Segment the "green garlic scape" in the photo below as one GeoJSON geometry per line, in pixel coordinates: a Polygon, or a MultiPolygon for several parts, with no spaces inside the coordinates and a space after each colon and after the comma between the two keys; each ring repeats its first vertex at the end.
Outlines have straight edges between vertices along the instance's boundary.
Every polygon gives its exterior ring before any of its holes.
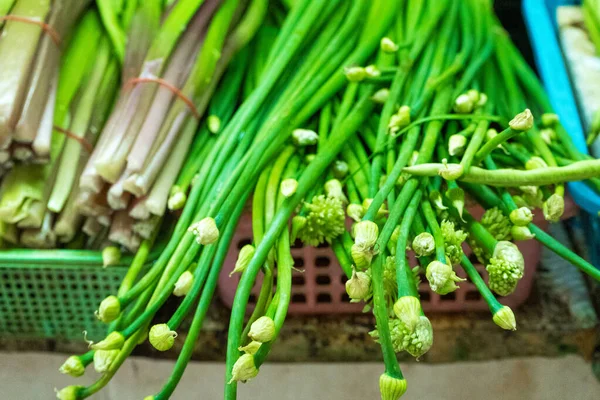
{"type": "Polygon", "coordinates": [[[543,127],[548,128],[552,128],[556,126],[559,122],[559,117],[557,114],[553,113],[543,113],[541,117],[541,123],[543,127]]]}

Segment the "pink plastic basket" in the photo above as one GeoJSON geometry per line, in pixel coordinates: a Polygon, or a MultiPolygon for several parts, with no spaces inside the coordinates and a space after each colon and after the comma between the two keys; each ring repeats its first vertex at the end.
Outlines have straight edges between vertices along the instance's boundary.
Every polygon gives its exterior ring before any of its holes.
{"type": "MultiPolygon", "coordinates": [[[[342,271],[331,249],[326,246],[317,248],[297,246],[291,249],[297,270],[293,271],[292,280],[292,295],[288,313],[293,314],[348,314],[361,313],[364,303],[350,303],[345,290],[346,277],[342,271]]],[[[489,310],[487,305],[474,285],[468,280],[459,284],[460,289],[447,295],[441,296],[431,291],[424,276],[422,276],[419,291],[423,308],[427,312],[452,312],[489,310]]],[[[224,267],[219,279],[219,294],[226,306],[231,307],[239,280],[239,275],[228,277],[238,257],[240,247],[252,242],[251,216],[245,213],[242,217],[225,262],[224,267]]],[[[534,275],[541,256],[542,245],[534,239],[516,243],[523,254],[525,262],[525,273],[516,291],[510,295],[502,298],[502,303],[514,309],[523,303],[529,295],[532,287],[534,275]]],[[[248,311],[252,310],[256,301],[262,281],[262,273],[260,273],[248,304],[248,311]]],[[[547,223],[540,212],[535,213],[535,221],[542,229],[546,229],[547,223]]],[[[487,273],[484,266],[472,257],[475,266],[487,282],[487,273]]],[[[576,212],[572,202],[568,200],[565,217],[571,216],[576,212]]],[[[475,207],[469,210],[478,219],[483,213],[483,208],[475,207]]],[[[458,267],[457,275],[466,278],[463,270],[458,267]]],[[[465,253],[470,256],[472,251],[465,245],[465,253]]]]}

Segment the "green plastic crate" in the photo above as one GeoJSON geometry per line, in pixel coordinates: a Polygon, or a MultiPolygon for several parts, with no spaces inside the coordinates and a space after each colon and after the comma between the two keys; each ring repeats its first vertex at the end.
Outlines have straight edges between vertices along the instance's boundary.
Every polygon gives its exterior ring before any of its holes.
{"type": "MultiPolygon", "coordinates": [[[[83,330],[87,331],[91,340],[100,340],[106,334],[106,325],[97,320],[94,314],[101,300],[110,294],[116,293],[131,261],[132,257],[124,257],[118,265],[103,268],[101,252],[80,250],[1,250],[0,258],[0,336],[26,338],[53,338],[81,340],[83,330]]],[[[146,267],[153,263],[158,253],[154,252],[149,255],[146,267]]]]}

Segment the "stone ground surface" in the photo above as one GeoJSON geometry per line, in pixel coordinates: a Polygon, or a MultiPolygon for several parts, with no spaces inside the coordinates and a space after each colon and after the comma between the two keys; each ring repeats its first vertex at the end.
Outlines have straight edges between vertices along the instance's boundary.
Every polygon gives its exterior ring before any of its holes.
{"type": "MultiPolygon", "coordinates": [[[[590,365],[577,355],[551,359],[538,357],[482,362],[466,362],[455,364],[436,364],[412,363],[403,365],[403,370],[409,381],[409,390],[403,399],[412,400],[434,399],[453,400],[510,400],[517,399],[540,400],[596,400],[600,398],[600,385],[591,372],[590,365]]],[[[258,378],[240,387],[239,400],[261,399],[294,400],[300,399],[323,400],[328,399],[363,400],[378,399],[377,383],[381,368],[380,363],[330,363],[310,364],[268,363],[262,369],[258,378]]],[[[57,369],[65,357],[59,354],[39,353],[4,353],[0,359],[0,399],[29,400],[53,399],[53,388],[75,383],[81,384],[89,383],[99,376],[90,370],[89,376],[76,379],[60,375],[57,369]]],[[[136,357],[126,363],[110,385],[101,394],[94,396],[91,400],[140,400],[159,389],[172,368],[172,360],[153,360],[136,357]]],[[[194,362],[190,365],[172,399],[177,400],[199,399],[216,400],[222,398],[223,364],[194,362]]]]}

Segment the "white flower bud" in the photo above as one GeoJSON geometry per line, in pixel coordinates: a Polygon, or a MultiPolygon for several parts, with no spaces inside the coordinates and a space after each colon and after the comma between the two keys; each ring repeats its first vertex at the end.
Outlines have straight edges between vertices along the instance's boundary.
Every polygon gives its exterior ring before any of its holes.
{"type": "Polygon", "coordinates": [[[114,246],[106,246],[102,251],[103,266],[105,267],[109,266],[116,265],[119,263],[121,257],[121,253],[118,247],[114,246]]]}
{"type": "Polygon", "coordinates": [[[475,105],[475,103],[471,97],[467,94],[460,94],[456,99],[454,105],[454,112],[461,114],[469,114],[473,112],[475,105]]]}
{"type": "Polygon", "coordinates": [[[488,100],[488,96],[484,93],[479,93],[479,99],[476,104],[476,107],[479,108],[483,107],[487,102],[488,100]]]}
{"type": "Polygon", "coordinates": [[[411,110],[409,106],[403,105],[398,109],[397,113],[392,115],[389,122],[388,127],[391,133],[393,134],[397,132],[401,129],[409,125],[411,121],[411,117],[410,114],[411,110]]]}
{"type": "Polygon", "coordinates": [[[99,342],[94,344],[91,344],[90,347],[95,350],[112,350],[121,349],[125,341],[125,338],[120,332],[114,331],[106,336],[106,338],[99,342]]]}
{"type": "Polygon", "coordinates": [[[189,227],[188,231],[193,233],[196,237],[196,243],[203,245],[207,245],[215,243],[219,237],[219,232],[218,228],[214,219],[210,217],[205,218],[196,222],[189,227]]]}
{"type": "Polygon", "coordinates": [[[516,241],[521,241],[533,239],[536,235],[532,233],[527,226],[521,226],[513,225],[511,228],[511,234],[512,238],[516,241]]]}
{"type": "Polygon", "coordinates": [[[364,215],[364,209],[362,205],[358,204],[349,204],[346,211],[348,216],[357,222],[361,221],[364,215]]]}
{"type": "Polygon", "coordinates": [[[113,295],[110,295],[103,300],[100,305],[99,309],[96,313],[97,318],[104,323],[108,323],[114,321],[120,314],[121,308],[119,298],[113,295]]]}
{"type": "Polygon", "coordinates": [[[272,318],[266,316],[262,316],[252,323],[248,335],[252,340],[261,343],[266,343],[272,341],[275,337],[276,331],[275,324],[272,318]]]}
{"type": "Polygon", "coordinates": [[[292,133],[292,139],[295,145],[301,147],[314,145],[318,143],[319,137],[315,131],[307,129],[295,129],[292,133]]]}
{"type": "Polygon", "coordinates": [[[171,330],[168,325],[163,323],[154,325],[150,330],[149,335],[149,341],[154,348],[160,351],[166,351],[172,348],[174,341],[177,336],[176,332],[171,330]]]}
{"type": "Polygon", "coordinates": [[[192,286],[194,280],[194,276],[191,271],[186,271],[181,274],[176,283],[173,291],[173,295],[180,297],[187,295],[192,286]]]}
{"type": "Polygon", "coordinates": [[[296,179],[290,178],[282,181],[280,187],[280,191],[283,196],[287,198],[292,196],[296,191],[298,186],[298,182],[296,179]]]}
{"type": "Polygon", "coordinates": [[[547,168],[548,164],[540,157],[536,156],[533,156],[526,162],[525,166],[526,170],[530,170],[542,168],[547,168]]]}
{"type": "Polygon", "coordinates": [[[235,273],[242,272],[246,269],[249,264],[255,253],[255,249],[253,245],[247,244],[241,248],[235,265],[233,270],[229,276],[231,276],[235,273]]]}
{"type": "Polygon", "coordinates": [[[256,353],[262,344],[263,343],[261,343],[257,341],[252,341],[245,346],[240,346],[237,350],[252,355],[256,354],[256,353]]]}
{"type": "Polygon", "coordinates": [[[367,77],[367,73],[363,67],[357,66],[354,66],[350,67],[346,67],[344,71],[345,74],[348,81],[353,82],[359,82],[363,80],[367,77]]]}
{"type": "Polygon", "coordinates": [[[449,137],[449,141],[448,148],[450,156],[460,155],[463,153],[467,144],[467,138],[464,136],[459,134],[455,134],[449,137]]]}
{"type": "Polygon", "coordinates": [[[509,217],[511,221],[514,225],[521,226],[525,226],[532,222],[533,218],[533,213],[529,208],[525,207],[521,207],[514,210],[510,213],[509,217]]]}
{"type": "Polygon", "coordinates": [[[450,164],[446,163],[438,172],[439,175],[446,180],[455,180],[461,177],[464,171],[462,164],[456,164],[454,163],[450,164]]]}
{"type": "Polygon", "coordinates": [[[498,241],[494,249],[492,257],[497,258],[501,260],[515,265],[522,273],[524,270],[524,259],[522,254],[519,249],[514,243],[507,241],[498,241]]]}
{"type": "Polygon", "coordinates": [[[543,213],[546,220],[552,222],[558,222],[562,216],[564,212],[564,198],[557,194],[552,194],[543,204],[543,213]]]}
{"type": "Polygon", "coordinates": [[[98,350],[94,352],[93,359],[94,367],[95,371],[102,374],[109,370],[110,366],[119,354],[120,350],[98,350]]]}
{"type": "Polygon", "coordinates": [[[375,222],[366,220],[367,221],[361,221],[355,224],[355,244],[364,248],[369,249],[373,248],[377,240],[379,234],[379,230],[378,226],[375,222]]]}
{"type": "Polygon", "coordinates": [[[348,201],[343,191],[342,185],[340,181],[336,179],[331,179],[326,182],[324,186],[325,193],[329,197],[333,197],[339,199],[344,203],[348,201]]]}
{"type": "Polygon", "coordinates": [[[371,265],[372,259],[374,255],[372,250],[366,249],[362,246],[355,244],[353,244],[351,248],[351,256],[356,266],[360,270],[365,270],[371,265]]]}
{"type": "Polygon", "coordinates": [[[384,104],[387,100],[389,96],[389,89],[386,88],[382,88],[375,92],[371,98],[372,101],[379,104],[384,104]]]}
{"type": "Polygon", "coordinates": [[[477,104],[479,102],[480,98],[480,93],[478,90],[474,89],[471,89],[466,92],[466,95],[470,98],[473,103],[473,104],[477,104]]]}
{"type": "Polygon", "coordinates": [[[508,306],[504,306],[493,315],[493,319],[494,323],[503,329],[515,331],[516,329],[516,321],[515,316],[512,310],[508,306]]]}
{"type": "Polygon", "coordinates": [[[527,131],[533,127],[534,120],[531,112],[529,109],[525,109],[524,111],[516,115],[509,123],[510,128],[516,131],[527,131]]]}
{"type": "Polygon", "coordinates": [[[434,260],[426,267],[426,277],[429,282],[431,289],[435,292],[441,295],[447,294],[456,290],[458,287],[455,283],[465,280],[458,277],[450,265],[434,260]]]}
{"type": "Polygon", "coordinates": [[[255,365],[254,360],[254,355],[246,353],[241,355],[235,363],[232,369],[232,377],[228,384],[230,384],[233,382],[245,382],[257,376],[258,374],[258,370],[255,365]]]}
{"type": "Polygon", "coordinates": [[[556,133],[553,129],[549,128],[544,128],[539,131],[540,136],[547,144],[551,144],[555,139],[556,141],[556,133]]]}
{"type": "Polygon", "coordinates": [[[492,139],[496,136],[498,135],[498,133],[495,129],[491,128],[487,130],[486,134],[486,138],[488,141],[492,139]]]}
{"type": "Polygon", "coordinates": [[[347,163],[341,160],[336,160],[333,165],[332,170],[333,176],[337,179],[342,179],[346,177],[349,172],[349,167],[347,163]]]}
{"type": "Polygon", "coordinates": [[[554,127],[558,122],[559,124],[559,117],[557,114],[553,113],[546,113],[542,114],[541,119],[542,126],[549,128],[550,128],[554,127]]]}
{"type": "Polygon", "coordinates": [[[79,377],[85,374],[85,367],[79,356],[70,356],[61,366],[58,371],[63,374],[67,374],[73,377],[79,377]]]}
{"type": "Polygon", "coordinates": [[[380,47],[383,52],[388,53],[394,53],[398,51],[399,47],[396,43],[389,38],[387,37],[383,37],[380,42],[380,47]]]}
{"type": "Polygon", "coordinates": [[[207,119],[207,125],[210,132],[214,134],[218,133],[220,129],[221,125],[221,121],[219,117],[215,115],[210,115],[207,119]]]}
{"type": "Polygon", "coordinates": [[[367,273],[354,270],[351,277],[345,284],[346,291],[351,300],[358,301],[362,300],[368,297],[370,293],[371,279],[367,273]]]}
{"type": "Polygon", "coordinates": [[[182,208],[183,208],[187,199],[187,195],[182,191],[181,190],[177,191],[174,191],[171,195],[168,200],[168,209],[171,210],[178,210],[182,208]]]}
{"type": "Polygon", "coordinates": [[[434,238],[431,234],[427,232],[423,232],[415,237],[412,243],[412,248],[418,257],[427,256],[433,254],[435,247],[435,242],[434,238]]]}
{"type": "Polygon", "coordinates": [[[408,328],[412,330],[416,325],[419,320],[422,311],[421,306],[419,299],[413,296],[401,296],[396,302],[393,307],[393,310],[395,314],[408,328]]]}
{"type": "Polygon", "coordinates": [[[72,385],[64,388],[59,391],[55,389],[56,394],[56,398],[60,400],[76,400],[79,398],[78,394],[83,388],[83,386],[81,386],[72,385]]]}
{"type": "Polygon", "coordinates": [[[407,383],[405,379],[401,378],[396,378],[391,376],[386,373],[384,373],[380,376],[379,383],[381,398],[381,400],[397,400],[406,392],[407,388],[407,383]]]}
{"type": "Polygon", "coordinates": [[[375,78],[381,76],[381,71],[374,65],[370,65],[366,67],[365,68],[365,72],[369,78],[375,78]]]}

